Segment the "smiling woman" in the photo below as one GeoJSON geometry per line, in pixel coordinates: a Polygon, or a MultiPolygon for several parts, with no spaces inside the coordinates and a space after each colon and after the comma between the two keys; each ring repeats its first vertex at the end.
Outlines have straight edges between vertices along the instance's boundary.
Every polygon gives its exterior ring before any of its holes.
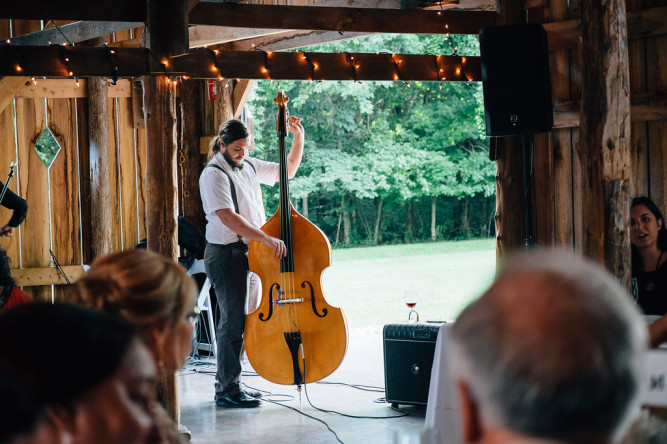
{"type": "Polygon", "coordinates": [[[662,213],[655,203],[648,198],[643,196],[633,199],[631,207],[631,229],[630,235],[632,247],[632,257],[633,293],[636,301],[646,315],[664,315],[667,311],[667,257],[664,253],[667,248],[667,231],[662,213]]]}

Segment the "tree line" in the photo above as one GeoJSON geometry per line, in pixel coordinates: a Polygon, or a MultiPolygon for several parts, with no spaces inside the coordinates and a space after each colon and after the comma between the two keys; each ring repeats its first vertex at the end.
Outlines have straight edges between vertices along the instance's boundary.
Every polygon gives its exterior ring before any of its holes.
{"type": "MultiPolygon", "coordinates": [[[[291,114],[302,117],[306,135],[304,157],[297,176],[290,182],[291,200],[297,210],[323,230],[333,245],[365,245],[485,237],[494,235],[495,190],[495,164],[489,160],[489,142],[485,135],[481,82],[349,82],[259,81],[247,102],[255,121],[255,151],[251,156],[273,161],[278,160],[276,126],[277,108],[273,101],[280,88],[290,99],[288,106],[291,114]]],[[[479,55],[478,42],[474,36],[453,36],[446,40],[441,36],[419,35],[375,35],[368,37],[309,48],[318,52],[368,52],[444,54],[479,55]]],[[[267,212],[272,213],[278,207],[278,187],[263,191],[267,212]]]]}

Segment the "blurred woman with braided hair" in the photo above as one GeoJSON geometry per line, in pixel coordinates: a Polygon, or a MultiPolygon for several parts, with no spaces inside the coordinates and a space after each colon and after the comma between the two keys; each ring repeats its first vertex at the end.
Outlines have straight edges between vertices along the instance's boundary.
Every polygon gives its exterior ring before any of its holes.
{"type": "MultiPolygon", "coordinates": [[[[96,259],[85,276],[74,285],[72,299],[73,303],[100,310],[124,319],[138,326],[143,334],[143,339],[151,353],[159,370],[165,375],[169,372],[174,372],[181,369],[190,353],[194,328],[193,322],[197,288],[196,283],[177,262],[151,251],[140,249],[134,249],[113,253],[96,259]]],[[[178,434],[174,432],[172,442],[179,442],[178,434]]],[[[162,409],[165,417],[167,412],[162,409]]]]}

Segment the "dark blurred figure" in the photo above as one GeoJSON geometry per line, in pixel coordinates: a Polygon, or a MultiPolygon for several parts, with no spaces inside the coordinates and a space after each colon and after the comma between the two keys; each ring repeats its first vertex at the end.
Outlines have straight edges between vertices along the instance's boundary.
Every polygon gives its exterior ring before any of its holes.
{"type": "MultiPolygon", "coordinates": [[[[9,189],[7,189],[3,198],[2,199],[1,205],[14,211],[8,223],[0,227],[0,237],[5,237],[12,236],[19,225],[25,218],[27,214],[28,208],[26,201],[14,193],[9,189]]],[[[2,184],[0,184],[0,190],[2,190],[2,184]]]]}
{"type": "Polygon", "coordinates": [[[0,249],[0,312],[17,305],[34,302],[33,298],[19,287],[15,285],[15,282],[11,275],[9,263],[9,259],[5,250],[0,249]]]}
{"type": "Polygon", "coordinates": [[[156,369],[149,353],[133,326],[104,314],[64,304],[51,305],[39,303],[19,306],[0,315],[0,394],[0,443],[25,444],[37,443],[106,444],[163,443],[163,436],[154,416],[156,369]]]}
{"type": "Polygon", "coordinates": [[[541,250],[510,261],[502,269],[494,284],[482,297],[464,310],[451,329],[451,358],[454,379],[460,395],[464,442],[469,443],[537,443],[605,444],[614,442],[639,412],[639,390],[643,383],[647,332],[643,321],[632,301],[611,275],[597,265],[567,253],[541,250]]]}

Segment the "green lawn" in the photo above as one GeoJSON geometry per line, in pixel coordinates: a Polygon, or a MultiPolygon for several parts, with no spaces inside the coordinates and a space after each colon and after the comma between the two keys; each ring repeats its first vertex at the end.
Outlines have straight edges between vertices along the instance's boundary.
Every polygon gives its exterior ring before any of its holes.
{"type": "Polygon", "coordinates": [[[350,328],[406,321],[409,310],[405,304],[408,293],[417,299],[417,309],[421,321],[432,320],[452,320],[472,300],[479,296],[491,283],[495,270],[495,239],[478,240],[338,249],[333,250],[332,265],[322,276],[324,296],[329,303],[343,308],[350,328]]]}

